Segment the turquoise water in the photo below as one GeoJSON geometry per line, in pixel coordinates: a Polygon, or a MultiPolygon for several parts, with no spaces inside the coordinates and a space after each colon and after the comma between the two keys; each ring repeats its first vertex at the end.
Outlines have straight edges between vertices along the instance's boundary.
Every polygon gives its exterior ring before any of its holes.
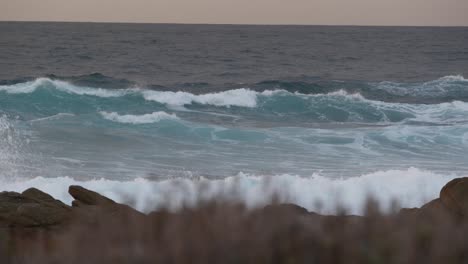
{"type": "MultiPolygon", "coordinates": [[[[258,91],[247,88],[200,94],[151,90],[140,87],[121,89],[108,89],[78,86],[64,81],[41,78],[28,82],[0,86],[0,101],[3,119],[11,125],[18,137],[28,138],[27,148],[43,159],[50,171],[42,172],[46,176],[100,177],[125,181],[137,177],[164,178],[187,175],[210,177],[236,176],[239,172],[257,174],[289,174],[306,176],[318,173],[335,178],[357,176],[379,170],[417,168],[443,173],[449,167],[451,172],[467,171],[466,157],[468,153],[468,103],[456,101],[429,104],[385,102],[368,99],[362,95],[341,90],[328,93],[306,94],[277,89],[258,91]]],[[[434,97],[468,90],[468,81],[460,76],[447,76],[435,81],[405,86],[401,83],[376,83],[374,88],[399,93],[420,93],[420,97],[434,97]]]]}

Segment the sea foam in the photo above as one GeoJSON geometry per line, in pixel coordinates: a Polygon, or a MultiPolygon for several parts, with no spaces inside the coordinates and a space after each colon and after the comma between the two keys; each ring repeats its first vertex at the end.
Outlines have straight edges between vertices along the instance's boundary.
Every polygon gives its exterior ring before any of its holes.
{"type": "Polygon", "coordinates": [[[310,210],[326,214],[335,214],[338,205],[342,206],[353,214],[362,214],[366,202],[369,197],[376,199],[384,210],[389,210],[394,202],[405,208],[418,207],[439,196],[440,189],[449,181],[457,177],[457,175],[443,175],[415,168],[410,168],[406,170],[396,170],[380,171],[351,178],[333,179],[316,174],[306,177],[285,174],[272,176],[260,176],[241,173],[237,176],[220,179],[190,178],[182,178],[154,181],[143,178],[138,178],[132,181],[120,181],[104,179],[81,181],[66,177],[52,178],[37,177],[32,179],[17,181],[0,180],[1,191],[23,191],[28,188],[35,187],[52,195],[56,198],[70,204],[73,198],[67,193],[68,185],[80,185],[98,192],[119,202],[127,203],[144,212],[164,207],[173,210],[179,209],[183,206],[194,206],[199,201],[210,199],[224,199],[246,203],[249,208],[254,208],[268,204],[274,195],[281,202],[297,204],[310,210]]]}
{"type": "Polygon", "coordinates": [[[222,106],[226,106],[255,107],[257,104],[257,92],[247,89],[236,89],[216,93],[212,93],[197,95],[186,92],[173,92],[151,91],[144,91],[143,95],[146,100],[154,101],[165,104],[177,106],[181,106],[194,103],[206,105],[222,106]]]}
{"type": "Polygon", "coordinates": [[[158,122],[162,120],[173,119],[178,119],[178,117],[174,114],[169,114],[165,112],[161,111],[157,112],[154,112],[149,114],[137,115],[119,115],[118,113],[114,112],[100,112],[101,115],[106,119],[112,121],[121,123],[136,124],[146,124],[158,122]]]}

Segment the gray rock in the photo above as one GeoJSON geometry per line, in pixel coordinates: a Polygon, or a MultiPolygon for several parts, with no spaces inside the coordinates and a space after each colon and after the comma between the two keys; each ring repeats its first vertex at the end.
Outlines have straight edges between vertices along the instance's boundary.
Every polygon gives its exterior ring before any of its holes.
{"type": "Polygon", "coordinates": [[[83,205],[97,205],[101,206],[114,205],[117,203],[112,200],[93,191],[91,191],[80,186],[70,186],[69,189],[69,193],[75,200],[79,201],[83,205]]]}
{"type": "Polygon", "coordinates": [[[0,193],[0,227],[42,227],[44,228],[58,225],[66,223],[70,218],[71,208],[47,194],[36,189],[29,189],[22,194],[11,192],[4,192],[0,193]]]}
{"type": "Polygon", "coordinates": [[[69,194],[75,199],[72,203],[72,205],[74,212],[74,218],[80,221],[91,223],[95,222],[101,218],[114,219],[118,219],[135,218],[142,219],[146,217],[146,215],[134,209],[127,205],[117,203],[114,201],[93,191],[84,188],[80,186],[69,186],[69,194]]]}

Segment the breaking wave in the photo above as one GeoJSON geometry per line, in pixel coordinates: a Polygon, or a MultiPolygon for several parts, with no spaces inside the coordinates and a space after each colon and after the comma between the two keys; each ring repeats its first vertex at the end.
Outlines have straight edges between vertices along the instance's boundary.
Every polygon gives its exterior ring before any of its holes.
{"type": "Polygon", "coordinates": [[[456,175],[443,175],[415,168],[410,168],[406,170],[397,170],[379,171],[357,177],[342,179],[333,179],[316,174],[309,177],[301,177],[287,174],[271,176],[259,176],[240,173],[238,176],[220,179],[190,178],[182,178],[154,181],[142,178],[124,182],[120,181],[101,179],[86,181],[79,181],[68,177],[50,178],[39,177],[23,181],[12,182],[3,180],[0,189],[21,192],[28,188],[33,187],[40,189],[69,204],[73,200],[67,192],[69,185],[80,185],[98,192],[119,202],[127,203],[142,211],[147,212],[162,207],[176,210],[184,206],[192,206],[203,200],[215,198],[241,202],[252,208],[269,204],[274,194],[280,202],[294,203],[314,211],[327,214],[335,214],[338,205],[348,209],[351,214],[362,214],[364,206],[368,198],[372,197],[378,201],[384,210],[390,210],[393,202],[397,201],[400,206],[407,208],[418,207],[439,196],[440,189],[449,181],[457,177],[456,175]]]}
{"type": "Polygon", "coordinates": [[[222,106],[257,107],[257,97],[260,93],[247,89],[236,89],[216,93],[212,93],[197,95],[186,92],[177,92],[145,91],[144,90],[143,95],[146,100],[155,101],[164,104],[176,106],[182,106],[194,103],[205,105],[222,106]]]}
{"type": "MultiPolygon", "coordinates": [[[[420,84],[404,84],[385,82],[377,83],[373,93],[382,92],[382,100],[369,99],[365,90],[357,91],[342,89],[325,93],[308,94],[280,89],[257,91],[245,88],[200,94],[196,94],[182,91],[160,91],[138,88],[114,89],[77,86],[65,81],[41,78],[28,82],[0,86],[0,90],[6,93],[7,97],[0,95],[0,102],[6,112],[10,106],[12,112],[17,112],[19,103],[26,107],[36,107],[28,111],[37,115],[37,119],[62,113],[93,113],[100,112],[104,118],[119,122],[139,124],[160,121],[161,115],[156,113],[171,110],[183,110],[187,108],[204,111],[204,108],[214,107],[223,109],[224,113],[217,111],[218,114],[239,115],[246,117],[260,116],[264,118],[288,119],[292,118],[301,122],[320,122],[390,123],[407,121],[416,122],[431,122],[437,124],[468,122],[468,105],[463,96],[456,97],[454,91],[461,93],[468,91],[468,81],[460,76],[448,76],[434,81],[420,84]],[[426,103],[409,103],[404,101],[413,96],[428,98],[426,103]],[[439,98],[451,95],[454,99],[433,104],[430,98],[439,98]],[[402,97],[402,102],[387,102],[388,93],[402,97]],[[128,111],[147,113],[138,119],[129,115],[128,111]],[[116,113],[128,112],[119,117],[116,113]],[[142,111],[139,107],[145,107],[142,111]],[[25,97],[20,95],[30,95],[25,97]]],[[[372,98],[376,95],[368,95],[372,98]]],[[[213,112],[209,108],[207,112],[213,112]]]]}
{"type": "Polygon", "coordinates": [[[121,123],[138,124],[146,124],[158,122],[162,120],[173,119],[178,119],[176,115],[174,114],[169,114],[165,112],[154,112],[150,114],[136,115],[119,115],[118,113],[114,112],[109,113],[107,112],[100,112],[101,115],[106,119],[112,121],[121,123]]]}
{"type": "MultiPolygon", "coordinates": [[[[59,79],[39,78],[31,81],[5,85],[0,85],[0,90],[12,94],[32,93],[41,88],[46,89],[54,89],[72,94],[102,97],[119,97],[132,94],[139,94],[147,100],[159,102],[163,104],[183,106],[182,105],[196,104],[220,106],[229,106],[252,107],[257,106],[256,98],[260,96],[271,96],[279,92],[300,95],[331,95],[342,94],[355,95],[359,94],[363,97],[373,100],[395,102],[400,99],[418,97],[426,100],[433,99],[445,100],[438,103],[456,100],[465,101],[468,95],[468,80],[458,74],[454,76],[446,76],[436,80],[422,83],[401,83],[385,81],[378,83],[335,82],[322,84],[321,89],[316,89],[317,85],[313,83],[309,84],[300,82],[271,81],[248,85],[244,88],[230,89],[208,93],[198,94],[182,91],[161,91],[139,88],[135,84],[133,87],[116,89],[108,88],[101,88],[90,86],[79,86],[59,79]]],[[[423,102],[411,102],[415,103],[425,103],[423,102]]]]}
{"type": "Polygon", "coordinates": [[[99,88],[84,87],[76,86],[70,83],[63,81],[58,80],[54,80],[47,78],[39,78],[35,80],[27,82],[10,85],[4,85],[0,86],[0,91],[4,91],[11,94],[33,93],[40,88],[53,88],[63,92],[79,95],[85,95],[103,97],[117,97],[122,96],[126,94],[126,90],[114,90],[99,88]]]}

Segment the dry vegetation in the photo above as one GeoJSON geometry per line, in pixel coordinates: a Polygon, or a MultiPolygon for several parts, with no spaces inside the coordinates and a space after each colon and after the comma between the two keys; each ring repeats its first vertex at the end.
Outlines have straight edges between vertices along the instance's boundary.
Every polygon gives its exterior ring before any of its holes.
{"type": "Polygon", "coordinates": [[[384,215],[380,213],[375,203],[369,202],[366,217],[342,216],[321,216],[291,205],[275,205],[253,211],[246,210],[242,205],[222,203],[205,203],[194,209],[185,209],[177,213],[160,211],[143,218],[130,214],[123,216],[103,214],[91,222],[81,221],[68,227],[55,230],[43,230],[20,228],[4,229],[1,234],[1,263],[26,263],[31,264],[54,263],[468,263],[468,221],[462,216],[455,216],[440,210],[413,211],[384,215]]]}

